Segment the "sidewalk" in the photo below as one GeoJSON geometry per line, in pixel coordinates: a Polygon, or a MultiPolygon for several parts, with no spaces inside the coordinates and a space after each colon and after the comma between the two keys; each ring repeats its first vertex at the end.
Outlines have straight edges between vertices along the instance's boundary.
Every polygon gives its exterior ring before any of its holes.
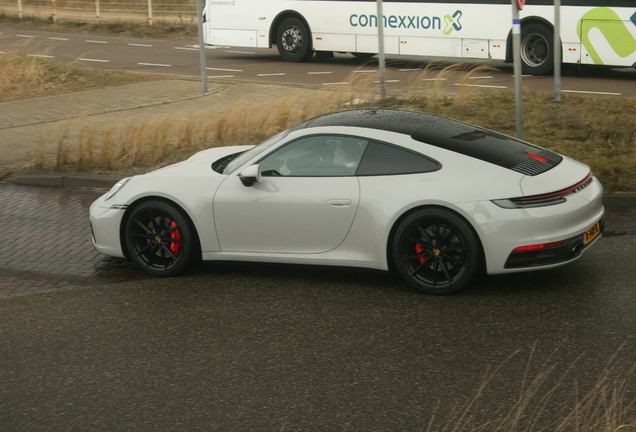
{"type": "MultiPolygon", "coordinates": [[[[154,81],[84,91],[68,94],[37,98],[21,101],[0,103],[0,179],[23,185],[42,186],[108,188],[119,179],[119,175],[88,175],[67,173],[63,174],[25,173],[32,165],[33,157],[43,137],[64,122],[72,121],[77,124],[86,121],[112,122],[133,117],[141,121],[148,117],[175,114],[193,113],[205,110],[209,112],[224,111],[237,102],[246,99],[282,98],[291,94],[310,90],[282,86],[254,84],[208,83],[208,93],[202,94],[201,83],[197,80],[167,78],[154,81]]],[[[636,235],[636,194],[607,194],[605,200],[608,221],[605,235],[636,235]]]]}
{"type": "Polygon", "coordinates": [[[60,124],[71,121],[78,125],[85,121],[96,121],[112,122],[133,117],[140,120],[150,117],[177,113],[184,114],[205,110],[212,112],[225,110],[238,101],[254,97],[255,93],[262,98],[282,97],[307,90],[282,86],[221,83],[208,83],[208,93],[202,94],[202,83],[197,80],[167,78],[159,80],[83,91],[74,93],[36,98],[20,101],[0,103],[0,178],[13,171],[30,168],[35,153],[46,134],[61,129],[60,124]]]}

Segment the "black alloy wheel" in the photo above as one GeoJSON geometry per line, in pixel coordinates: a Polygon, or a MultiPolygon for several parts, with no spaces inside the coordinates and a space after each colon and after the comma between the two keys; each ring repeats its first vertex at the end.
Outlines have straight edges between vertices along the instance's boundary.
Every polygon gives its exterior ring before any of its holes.
{"type": "Polygon", "coordinates": [[[146,272],[156,276],[174,276],[183,270],[187,265],[192,255],[194,242],[193,231],[186,219],[179,210],[172,205],[162,201],[146,201],[134,209],[127,220],[125,231],[125,240],[130,257],[146,272]]]}
{"type": "Polygon", "coordinates": [[[284,60],[290,62],[300,62],[308,60],[313,54],[311,34],[305,24],[300,19],[293,17],[284,19],[278,29],[276,42],[279,53],[284,60]]]}
{"type": "Polygon", "coordinates": [[[446,295],[455,293],[468,284],[477,271],[479,263],[479,244],[475,234],[465,220],[453,212],[439,208],[426,208],[415,212],[406,217],[399,225],[393,238],[392,248],[394,265],[404,280],[416,289],[428,294],[446,295]]]}
{"type": "Polygon", "coordinates": [[[522,63],[522,73],[530,75],[545,75],[551,72],[554,66],[554,33],[543,25],[534,23],[526,25],[521,27],[521,34],[520,51],[522,63]]]}

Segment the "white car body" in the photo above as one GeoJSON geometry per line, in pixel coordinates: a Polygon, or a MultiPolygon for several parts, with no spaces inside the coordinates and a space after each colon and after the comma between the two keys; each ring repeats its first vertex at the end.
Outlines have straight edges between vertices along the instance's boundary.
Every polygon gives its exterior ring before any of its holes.
{"type": "MultiPolygon", "coordinates": [[[[430,208],[447,210],[463,218],[476,234],[488,275],[555,267],[576,259],[586,247],[584,233],[596,225],[598,230],[603,224],[602,186],[591,174],[587,166],[565,157],[550,169],[537,175],[526,175],[475,157],[417,140],[405,133],[353,125],[310,125],[306,127],[293,128],[262,152],[246,160],[232,172],[220,173],[212,169],[212,164],[229,155],[248,150],[249,146],[214,148],[200,152],[187,160],[146,174],[133,177],[110,198],[107,193],[92,204],[90,212],[94,246],[103,254],[122,258],[130,255],[124,244],[127,213],[139,202],[153,197],[167,202],[185,213],[195,229],[202,259],[353,266],[387,270],[392,266],[390,254],[392,234],[402,218],[417,209],[430,208]],[[366,138],[421,154],[438,164],[439,168],[431,172],[391,175],[305,176],[267,176],[249,171],[268,156],[303,138],[317,136],[366,138]],[[537,245],[549,245],[563,241],[572,251],[569,257],[512,266],[506,264],[515,248],[537,245]],[[522,199],[541,194],[549,195],[538,199],[557,200],[549,205],[521,205],[517,208],[504,208],[512,197],[522,199]],[[246,186],[242,180],[246,173],[254,174],[253,184],[246,186]]],[[[398,115],[409,112],[382,110],[398,115]]]]}

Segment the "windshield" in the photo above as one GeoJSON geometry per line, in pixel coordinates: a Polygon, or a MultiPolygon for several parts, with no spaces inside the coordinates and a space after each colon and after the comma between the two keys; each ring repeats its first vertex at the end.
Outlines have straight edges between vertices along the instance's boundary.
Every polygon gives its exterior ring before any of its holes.
{"type": "Polygon", "coordinates": [[[288,135],[290,131],[285,131],[271,138],[257,146],[245,152],[228,164],[223,172],[226,175],[230,174],[243,165],[248,161],[260,154],[269,148],[277,143],[288,135]]]}

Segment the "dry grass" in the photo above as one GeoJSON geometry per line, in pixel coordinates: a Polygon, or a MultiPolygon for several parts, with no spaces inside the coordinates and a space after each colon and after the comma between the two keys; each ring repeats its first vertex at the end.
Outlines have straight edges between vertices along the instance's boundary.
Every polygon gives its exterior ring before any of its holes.
{"type": "MultiPolygon", "coordinates": [[[[255,144],[278,132],[316,115],[357,105],[415,109],[459,119],[513,135],[515,130],[514,94],[510,91],[480,93],[465,85],[474,74],[485,69],[454,66],[441,69],[427,68],[416,77],[405,98],[380,100],[376,98],[378,73],[352,73],[347,84],[317,91],[309,96],[291,95],[282,100],[272,100],[262,103],[241,100],[223,113],[200,112],[196,115],[176,115],[156,117],[137,124],[123,120],[112,124],[89,123],[68,130],[66,125],[59,127],[56,139],[44,138],[34,162],[36,168],[105,171],[113,170],[135,172],[178,161],[204,148],[240,144],[255,144]],[[451,87],[458,90],[454,97],[445,96],[451,87]],[[99,152],[100,157],[89,157],[99,152]]],[[[564,96],[561,103],[554,103],[551,95],[526,93],[524,99],[525,139],[564,154],[589,165],[600,179],[608,191],[636,191],[636,137],[633,133],[633,126],[636,122],[636,98],[605,99],[564,96]]]]}
{"type": "Polygon", "coordinates": [[[557,372],[559,364],[551,357],[537,366],[534,359],[536,346],[531,350],[523,375],[513,385],[518,386],[517,398],[498,404],[487,400],[486,393],[498,385],[504,370],[520,353],[515,353],[493,370],[486,373],[480,385],[470,398],[451,407],[450,413],[437,418],[432,418],[426,431],[456,432],[460,431],[481,432],[632,432],[636,431],[636,399],[633,395],[635,365],[626,365],[617,360],[618,351],[598,374],[596,381],[592,384],[583,385],[574,375],[581,358],[561,372],[557,372]]]}
{"type": "Polygon", "coordinates": [[[106,86],[119,85],[156,79],[156,77],[115,71],[101,71],[88,68],[76,63],[59,63],[48,61],[36,56],[28,56],[26,52],[36,52],[40,55],[47,55],[47,51],[27,43],[3,49],[5,53],[0,55],[0,102],[19,100],[46,95],[66,93],[83,89],[106,86]]]}

